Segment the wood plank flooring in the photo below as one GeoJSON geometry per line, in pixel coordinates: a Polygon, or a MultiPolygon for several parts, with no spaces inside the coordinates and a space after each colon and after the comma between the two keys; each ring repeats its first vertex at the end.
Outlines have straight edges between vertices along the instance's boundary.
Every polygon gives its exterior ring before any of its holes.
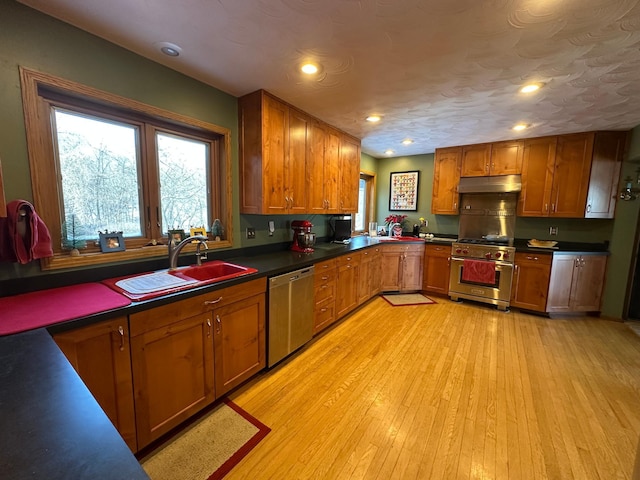
{"type": "Polygon", "coordinates": [[[640,337],[623,323],[592,318],[548,319],[518,312],[502,313],[486,305],[437,299],[438,304],[393,307],[378,296],[291,358],[233,393],[231,399],[273,429],[271,433],[225,478],[232,479],[382,479],[555,479],[606,480],[631,478],[637,442],[640,435],[640,337]]]}

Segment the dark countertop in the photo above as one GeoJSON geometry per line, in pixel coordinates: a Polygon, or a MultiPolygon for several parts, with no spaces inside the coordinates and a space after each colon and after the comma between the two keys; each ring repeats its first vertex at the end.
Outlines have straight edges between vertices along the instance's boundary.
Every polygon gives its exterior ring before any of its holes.
{"type": "MultiPolygon", "coordinates": [[[[0,407],[3,411],[0,437],[2,478],[13,479],[41,478],[56,479],[144,479],[148,478],[120,436],[59,349],[45,328],[0,338],[0,377],[2,381],[0,396],[0,407]]],[[[306,254],[286,250],[250,256],[228,256],[227,261],[258,269],[258,273],[141,302],[135,302],[124,308],[100,313],[50,326],[49,331],[58,332],[146,309],[244,282],[252,279],[277,275],[351,252],[381,244],[424,243],[451,245],[451,239],[425,241],[419,237],[412,241],[386,241],[363,236],[353,238],[349,244],[317,243],[314,253],[306,254]]],[[[582,252],[607,253],[607,244],[559,244],[557,250],[528,248],[525,241],[516,240],[517,251],[543,251],[555,254],[582,252]]]]}
{"type": "Polygon", "coordinates": [[[0,338],[0,409],[2,413],[0,424],[0,469],[2,479],[96,480],[149,479],[107,417],[45,329],[40,329],[0,338]]]}

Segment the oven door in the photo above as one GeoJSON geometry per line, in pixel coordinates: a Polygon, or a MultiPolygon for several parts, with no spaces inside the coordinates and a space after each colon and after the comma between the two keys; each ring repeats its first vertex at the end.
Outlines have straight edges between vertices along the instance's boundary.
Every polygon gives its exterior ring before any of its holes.
{"type": "Polygon", "coordinates": [[[449,291],[449,296],[454,300],[458,300],[458,298],[464,298],[493,304],[505,310],[509,305],[513,273],[513,264],[499,261],[491,262],[494,264],[495,272],[494,281],[489,283],[476,282],[472,281],[464,280],[464,258],[452,256],[451,261],[451,267],[449,291]]]}

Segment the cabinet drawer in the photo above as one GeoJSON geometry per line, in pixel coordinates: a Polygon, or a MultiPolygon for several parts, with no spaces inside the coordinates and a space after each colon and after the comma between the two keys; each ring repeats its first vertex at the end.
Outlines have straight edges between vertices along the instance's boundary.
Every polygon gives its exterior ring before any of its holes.
{"type": "Polygon", "coordinates": [[[451,255],[451,246],[439,245],[426,245],[425,254],[429,256],[447,257],[451,255]]]}
{"type": "Polygon", "coordinates": [[[551,265],[552,261],[552,255],[548,253],[533,253],[517,252],[515,255],[515,264],[528,263],[532,263],[546,265],[551,265]]]}
{"type": "Polygon", "coordinates": [[[315,303],[317,304],[329,298],[335,298],[336,288],[336,283],[335,281],[336,280],[324,283],[315,286],[315,303]]]}
{"type": "Polygon", "coordinates": [[[359,253],[354,253],[343,255],[339,257],[338,256],[337,262],[338,268],[341,268],[349,265],[353,265],[357,264],[360,260],[360,253],[358,252],[359,253]]]}
{"type": "Polygon", "coordinates": [[[397,253],[416,252],[421,253],[425,251],[425,244],[420,244],[410,243],[412,244],[394,245],[386,245],[382,247],[382,253],[397,253]]]}
{"type": "Polygon", "coordinates": [[[324,261],[314,264],[315,270],[315,274],[316,276],[320,274],[320,273],[331,269],[335,269],[337,265],[337,261],[336,258],[324,261]]]}
{"type": "Polygon", "coordinates": [[[171,324],[185,318],[201,314],[222,306],[259,294],[264,294],[266,290],[266,278],[260,278],[237,285],[224,288],[183,300],[179,300],[169,304],[153,308],[130,315],[130,333],[132,337],[142,334],[153,329],[171,324]]]}
{"type": "Polygon", "coordinates": [[[335,302],[332,300],[322,302],[316,306],[314,313],[315,316],[314,321],[314,333],[317,333],[321,330],[329,325],[335,321],[335,302]]]}

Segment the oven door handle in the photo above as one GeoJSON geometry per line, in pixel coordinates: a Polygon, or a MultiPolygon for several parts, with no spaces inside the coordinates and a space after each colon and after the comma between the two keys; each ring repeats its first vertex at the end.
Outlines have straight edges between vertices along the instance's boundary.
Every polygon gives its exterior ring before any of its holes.
{"type": "MultiPolygon", "coordinates": [[[[473,259],[474,260],[485,262],[491,262],[495,264],[496,266],[505,267],[513,267],[514,263],[505,262],[497,260],[474,259],[473,259]]],[[[464,258],[460,257],[455,257],[451,256],[451,261],[455,261],[462,262],[464,261],[464,258]]]]}

